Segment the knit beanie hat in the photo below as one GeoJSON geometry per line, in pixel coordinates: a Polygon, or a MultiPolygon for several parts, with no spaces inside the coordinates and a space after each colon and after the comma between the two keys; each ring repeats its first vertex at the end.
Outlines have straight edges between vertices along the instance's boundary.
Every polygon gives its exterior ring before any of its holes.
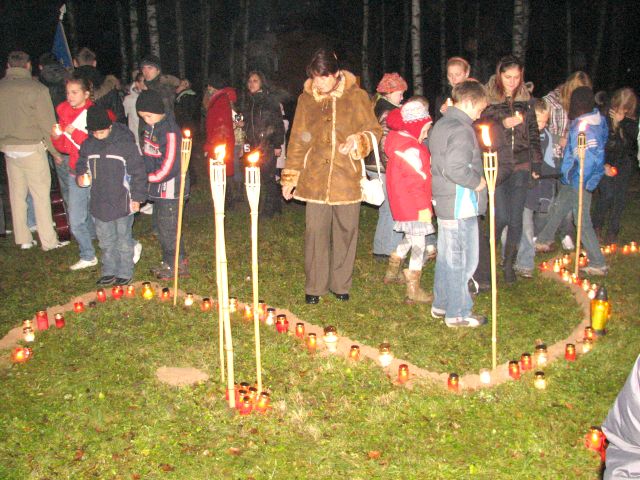
{"type": "Polygon", "coordinates": [[[383,76],[376,89],[377,93],[385,94],[392,93],[396,91],[404,91],[408,90],[408,86],[406,82],[399,74],[394,72],[395,73],[385,73],[383,76]]]}
{"type": "Polygon", "coordinates": [[[157,91],[153,90],[143,90],[138,97],[136,104],[136,111],[141,112],[145,112],[159,114],[165,114],[165,107],[162,99],[160,95],[157,91]]]}
{"type": "Polygon", "coordinates": [[[594,110],[595,104],[594,95],[592,89],[586,86],[582,86],[575,89],[571,95],[570,104],[568,115],[569,119],[573,120],[584,114],[589,113],[594,110]]]}
{"type": "Polygon", "coordinates": [[[139,66],[141,70],[143,66],[151,66],[155,67],[159,70],[161,69],[160,64],[160,59],[158,56],[154,55],[147,55],[141,59],[139,66]]]}
{"type": "Polygon", "coordinates": [[[387,124],[392,130],[405,131],[415,138],[419,138],[422,128],[428,123],[433,122],[428,111],[428,106],[418,100],[410,100],[401,107],[393,110],[388,115],[387,120],[387,124]]]}
{"type": "Polygon", "coordinates": [[[112,125],[112,121],[109,116],[107,111],[102,107],[97,105],[93,105],[87,109],[87,130],[90,131],[104,130],[109,128],[112,125]]]}

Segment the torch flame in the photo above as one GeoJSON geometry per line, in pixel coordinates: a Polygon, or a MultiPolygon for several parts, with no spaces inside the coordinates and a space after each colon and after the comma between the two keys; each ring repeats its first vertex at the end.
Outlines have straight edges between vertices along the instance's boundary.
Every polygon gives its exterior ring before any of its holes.
{"type": "Polygon", "coordinates": [[[258,151],[254,151],[248,155],[247,159],[250,164],[254,166],[259,160],[260,156],[260,152],[258,151]]]}
{"type": "Polygon", "coordinates": [[[582,121],[579,125],[579,132],[583,132],[585,131],[587,126],[587,122],[586,121],[582,121]]]}
{"type": "Polygon", "coordinates": [[[183,133],[185,138],[187,138],[187,139],[191,137],[191,133],[189,129],[185,129],[183,133]]]}
{"type": "Polygon", "coordinates": [[[482,141],[487,148],[488,148],[492,147],[491,140],[489,133],[489,126],[487,125],[480,125],[482,141]]]}
{"type": "Polygon", "coordinates": [[[224,162],[224,159],[226,155],[226,145],[222,144],[217,146],[214,149],[214,154],[216,161],[220,162],[224,162]]]}

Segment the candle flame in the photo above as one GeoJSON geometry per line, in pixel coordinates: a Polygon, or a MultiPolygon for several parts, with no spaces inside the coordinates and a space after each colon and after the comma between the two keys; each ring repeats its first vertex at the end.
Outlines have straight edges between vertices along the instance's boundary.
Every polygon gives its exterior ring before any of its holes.
{"type": "Polygon", "coordinates": [[[582,121],[579,125],[579,132],[583,132],[585,131],[587,126],[587,122],[586,121],[582,121]]]}
{"type": "Polygon", "coordinates": [[[226,157],[226,145],[222,144],[217,146],[214,149],[214,154],[216,161],[221,162],[223,162],[225,157],[226,157]]]}
{"type": "Polygon", "coordinates": [[[485,146],[489,148],[492,146],[491,139],[489,133],[489,126],[487,125],[480,125],[482,140],[485,146]]]}
{"type": "Polygon", "coordinates": [[[186,138],[190,138],[191,136],[191,131],[189,129],[185,129],[183,133],[183,136],[186,138]]]}
{"type": "Polygon", "coordinates": [[[256,150],[248,155],[247,159],[249,163],[253,166],[255,166],[259,160],[260,156],[260,152],[256,150]]]}

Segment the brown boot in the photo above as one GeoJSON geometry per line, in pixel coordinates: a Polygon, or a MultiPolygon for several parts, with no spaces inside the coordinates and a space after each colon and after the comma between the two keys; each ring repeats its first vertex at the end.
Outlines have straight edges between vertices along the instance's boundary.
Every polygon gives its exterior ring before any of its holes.
{"type": "Polygon", "coordinates": [[[390,254],[387,269],[383,281],[386,284],[405,284],[405,279],[401,272],[401,268],[403,261],[403,259],[393,253],[390,254]]]}
{"type": "Polygon", "coordinates": [[[421,289],[420,282],[422,271],[420,270],[414,270],[404,269],[403,272],[406,279],[407,287],[407,291],[405,301],[406,304],[421,303],[429,303],[433,300],[433,296],[421,289]]]}

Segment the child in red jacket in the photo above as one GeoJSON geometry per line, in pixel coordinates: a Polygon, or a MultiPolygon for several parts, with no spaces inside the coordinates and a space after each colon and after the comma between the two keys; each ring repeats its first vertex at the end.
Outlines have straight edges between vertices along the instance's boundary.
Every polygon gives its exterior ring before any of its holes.
{"type": "Polygon", "coordinates": [[[422,97],[412,97],[400,108],[390,112],[387,118],[387,124],[390,130],[384,147],[388,160],[386,175],[388,196],[392,215],[395,222],[394,230],[404,233],[404,238],[390,257],[383,283],[407,283],[406,303],[429,303],[433,296],[420,288],[420,281],[426,246],[426,235],[432,234],[435,230],[432,224],[430,154],[423,142],[432,124],[428,111],[428,101],[422,97]],[[403,270],[404,278],[399,274],[404,258],[411,252],[408,269],[403,270]]]}

